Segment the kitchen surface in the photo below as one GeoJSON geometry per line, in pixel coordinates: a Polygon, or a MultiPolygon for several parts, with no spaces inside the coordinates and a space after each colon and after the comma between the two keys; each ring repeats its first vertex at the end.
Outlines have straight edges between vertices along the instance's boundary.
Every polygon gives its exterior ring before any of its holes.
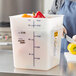
{"type": "MultiPolygon", "coordinates": [[[[69,54],[69,52],[60,53],[61,39],[62,27],[63,19],[63,15],[57,16],[59,15],[55,15],[55,14],[50,16],[49,13],[49,12],[52,7],[52,3],[53,5],[54,0],[0,0],[0,76],[76,76],[76,64],[75,55],[69,54]],[[27,18],[24,17],[26,16],[27,18]],[[37,16],[37,20],[36,18],[37,16]],[[46,26],[47,24],[47,28],[46,26]],[[24,18],[21,18],[22,17],[24,18]],[[43,19],[44,18],[46,19],[43,19]]],[[[67,40],[69,39],[71,42],[71,38],[67,35],[66,34],[64,35],[67,40]]],[[[76,50],[76,48],[73,49],[76,50]]]]}
{"type": "Polygon", "coordinates": [[[6,76],[4,75],[8,76],[12,75],[10,76],[75,76],[76,74],[75,70],[76,72],[76,63],[68,62],[67,62],[63,53],[61,53],[60,60],[60,64],[51,69],[46,71],[40,70],[32,70],[18,69],[14,68],[13,63],[13,54],[11,50],[7,51],[9,50],[2,51],[4,50],[0,51],[0,76],[6,76]]]}

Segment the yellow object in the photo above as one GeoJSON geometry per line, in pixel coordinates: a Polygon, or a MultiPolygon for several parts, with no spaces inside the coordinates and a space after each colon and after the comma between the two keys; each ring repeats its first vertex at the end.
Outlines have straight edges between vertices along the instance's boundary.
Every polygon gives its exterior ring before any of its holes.
{"type": "Polygon", "coordinates": [[[33,17],[32,16],[27,14],[23,14],[22,17],[27,18],[33,17]]]}
{"type": "Polygon", "coordinates": [[[76,44],[72,43],[70,43],[67,47],[68,51],[72,54],[76,55],[76,44]]]}
{"type": "Polygon", "coordinates": [[[54,34],[54,37],[57,37],[58,36],[58,32],[57,30],[54,34]]]}

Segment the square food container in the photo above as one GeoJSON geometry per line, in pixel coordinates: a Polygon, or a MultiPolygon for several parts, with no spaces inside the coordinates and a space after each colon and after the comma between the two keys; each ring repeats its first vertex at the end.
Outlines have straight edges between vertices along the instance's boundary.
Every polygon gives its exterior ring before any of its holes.
{"type": "Polygon", "coordinates": [[[60,60],[60,56],[61,40],[62,33],[63,21],[63,16],[61,15],[51,15],[46,18],[24,18],[20,17],[23,15],[17,15],[15,16],[10,16],[11,31],[12,35],[12,41],[13,51],[14,67],[17,68],[28,69],[43,70],[48,70],[54,67],[59,64],[60,60]]]}

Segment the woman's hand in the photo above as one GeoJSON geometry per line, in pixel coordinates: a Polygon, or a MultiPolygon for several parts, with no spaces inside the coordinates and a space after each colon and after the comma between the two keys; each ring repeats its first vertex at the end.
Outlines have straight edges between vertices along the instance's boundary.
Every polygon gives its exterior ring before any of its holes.
{"type": "Polygon", "coordinates": [[[75,42],[76,40],[76,36],[75,34],[72,38],[75,42]]]}
{"type": "Polygon", "coordinates": [[[66,35],[67,33],[67,31],[65,27],[63,25],[62,31],[63,29],[62,34],[62,38],[64,38],[64,36],[63,31],[66,35]]]}

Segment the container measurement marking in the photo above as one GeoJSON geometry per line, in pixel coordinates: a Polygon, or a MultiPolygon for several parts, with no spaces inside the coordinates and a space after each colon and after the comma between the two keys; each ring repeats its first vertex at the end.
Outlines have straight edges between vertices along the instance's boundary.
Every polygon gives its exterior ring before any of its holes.
{"type": "Polygon", "coordinates": [[[28,21],[31,21],[31,19],[28,19],[28,21]]]}
{"type": "Polygon", "coordinates": [[[29,55],[33,55],[35,54],[29,53],[29,55]]]}
{"type": "Polygon", "coordinates": [[[41,35],[35,35],[35,37],[41,37],[41,35]]]}
{"type": "Polygon", "coordinates": [[[18,32],[18,34],[26,34],[26,32],[24,31],[20,31],[22,32],[18,32]]]}
{"type": "Polygon", "coordinates": [[[33,53],[30,53],[28,54],[33,56],[33,66],[35,66],[36,61],[34,60],[40,60],[40,58],[37,58],[35,55],[35,50],[36,52],[35,48],[40,48],[40,46],[35,46],[35,37],[40,37],[42,36],[38,35],[35,36],[35,32],[33,32],[33,39],[29,39],[31,38],[27,39],[33,41],[33,53]]]}
{"type": "Polygon", "coordinates": [[[33,22],[33,29],[35,25],[34,19],[33,22]]]}
{"type": "MultiPolygon", "coordinates": [[[[32,24],[28,24],[28,26],[32,26],[34,29],[35,26],[40,27],[42,25],[38,24],[35,24],[35,21],[33,19],[33,24],[31,25],[32,24]]],[[[38,22],[40,22],[40,20],[35,20],[38,22]]],[[[30,22],[29,19],[28,21],[30,22]]]]}
{"type": "Polygon", "coordinates": [[[28,38],[30,39],[27,40],[34,40],[32,39],[28,38]]]}
{"type": "Polygon", "coordinates": [[[40,46],[34,46],[34,48],[40,48],[40,46]]]}
{"type": "Polygon", "coordinates": [[[41,59],[39,58],[34,58],[37,59],[41,59]]]}
{"type": "Polygon", "coordinates": [[[41,22],[41,20],[36,20],[39,22],[41,22]]]}

